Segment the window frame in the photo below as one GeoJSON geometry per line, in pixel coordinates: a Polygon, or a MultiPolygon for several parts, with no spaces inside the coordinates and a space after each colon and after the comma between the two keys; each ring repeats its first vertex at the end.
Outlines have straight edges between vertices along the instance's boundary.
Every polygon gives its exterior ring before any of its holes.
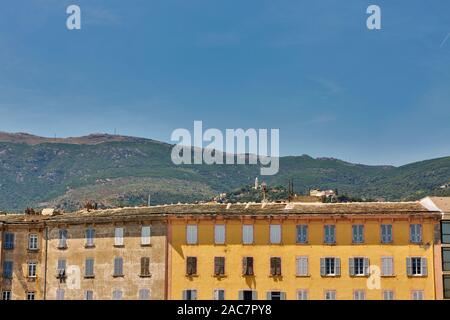
{"type": "Polygon", "coordinates": [[[28,236],[28,250],[31,251],[38,251],[39,249],[38,239],[38,234],[34,233],[30,233],[28,236]],[[34,246],[31,245],[33,244],[34,246]]]}
{"type": "Polygon", "coordinates": [[[151,239],[152,229],[151,225],[142,225],[141,228],[141,240],[140,245],[143,246],[150,246],[151,244],[151,239]]]}
{"type": "Polygon", "coordinates": [[[281,224],[270,224],[269,227],[269,240],[270,244],[275,245],[283,244],[282,243],[282,228],[281,224]]]}
{"type": "Polygon", "coordinates": [[[242,227],[242,244],[245,245],[253,245],[254,243],[254,225],[252,224],[243,224],[242,227]],[[252,239],[250,241],[246,241],[249,240],[247,237],[252,239]]]}
{"type": "Polygon", "coordinates": [[[36,279],[37,277],[37,262],[35,261],[31,261],[27,262],[27,278],[32,279],[36,279]]]}
{"type": "Polygon", "coordinates": [[[198,243],[198,224],[187,224],[186,227],[186,244],[189,245],[197,245],[198,243]],[[191,239],[191,237],[195,238],[196,239],[191,239]]]}
{"type": "Polygon", "coordinates": [[[419,223],[411,223],[409,227],[409,231],[410,233],[409,237],[410,243],[415,244],[422,244],[423,242],[423,224],[419,223]]]}
{"type": "Polygon", "coordinates": [[[224,224],[215,224],[214,227],[214,244],[217,245],[225,245],[226,243],[226,225],[224,224]],[[217,231],[221,229],[224,231],[219,231],[223,233],[220,233],[217,231]],[[223,237],[220,237],[221,236],[223,237]]]}
{"type": "Polygon", "coordinates": [[[352,244],[364,244],[365,240],[365,228],[364,224],[352,224],[352,244]]]}
{"type": "Polygon", "coordinates": [[[325,224],[324,227],[324,244],[331,245],[335,245],[336,243],[336,225],[334,224],[325,224]],[[328,233],[327,231],[328,228],[328,233]],[[332,230],[333,232],[330,231],[332,230]],[[333,239],[330,239],[331,238],[333,239]]]}

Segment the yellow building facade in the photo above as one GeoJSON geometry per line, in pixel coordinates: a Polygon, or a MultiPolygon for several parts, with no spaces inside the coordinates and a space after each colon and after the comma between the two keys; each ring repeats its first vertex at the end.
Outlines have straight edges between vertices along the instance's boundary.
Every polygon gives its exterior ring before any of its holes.
{"type": "Polygon", "coordinates": [[[169,217],[169,268],[168,287],[170,299],[244,299],[244,296],[250,299],[343,299],[347,300],[358,299],[435,299],[433,248],[436,227],[439,223],[438,215],[427,210],[417,203],[378,203],[371,204],[266,204],[221,206],[212,211],[205,208],[202,212],[169,217]],[[331,274],[324,273],[324,264],[334,260],[335,265],[339,261],[340,270],[331,274]],[[218,256],[224,258],[224,274],[215,275],[215,260],[218,256]],[[382,225],[390,225],[391,242],[382,244],[382,225]],[[247,256],[253,259],[253,275],[243,275],[247,256]],[[335,241],[331,244],[325,243],[328,226],[334,226],[335,241]],[[215,225],[225,232],[225,243],[216,243],[215,225]],[[299,243],[298,226],[307,226],[307,240],[299,243]],[[190,256],[196,260],[194,274],[189,274],[187,262],[190,256]],[[245,243],[244,228],[254,231],[251,243],[245,243]],[[421,237],[415,242],[411,241],[411,230],[419,232],[421,237]],[[273,272],[272,257],[281,269],[281,273],[273,272]],[[357,229],[362,232],[362,239],[354,239],[357,229]],[[355,265],[356,261],[366,265],[355,265]]]}

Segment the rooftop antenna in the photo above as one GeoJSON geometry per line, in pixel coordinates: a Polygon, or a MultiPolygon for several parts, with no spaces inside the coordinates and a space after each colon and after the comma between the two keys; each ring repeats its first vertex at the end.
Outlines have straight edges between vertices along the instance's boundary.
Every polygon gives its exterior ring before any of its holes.
{"type": "Polygon", "coordinates": [[[152,195],[148,194],[148,199],[147,204],[150,208],[151,204],[151,196],[152,195]]]}

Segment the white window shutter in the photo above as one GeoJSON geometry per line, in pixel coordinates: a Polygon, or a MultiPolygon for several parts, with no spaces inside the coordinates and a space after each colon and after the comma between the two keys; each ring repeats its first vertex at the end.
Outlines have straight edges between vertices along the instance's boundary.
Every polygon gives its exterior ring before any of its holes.
{"type": "Polygon", "coordinates": [[[336,276],[340,276],[341,272],[341,263],[340,258],[335,258],[335,268],[336,268],[335,272],[336,276]]]}
{"type": "Polygon", "coordinates": [[[412,258],[408,257],[406,258],[407,274],[409,276],[413,275],[412,274],[412,264],[411,259],[412,258]]]}
{"type": "Polygon", "coordinates": [[[349,258],[349,274],[350,276],[354,276],[355,275],[354,262],[354,258],[349,258]]]}
{"type": "Polygon", "coordinates": [[[270,291],[266,293],[266,300],[272,300],[272,296],[270,291]]]}
{"type": "Polygon", "coordinates": [[[270,225],[270,243],[274,244],[278,244],[281,243],[281,225],[270,225]]]}
{"type": "Polygon", "coordinates": [[[281,300],[286,300],[286,293],[285,292],[281,292],[281,300]]]}
{"type": "Polygon", "coordinates": [[[238,300],[243,300],[243,297],[244,295],[242,290],[239,290],[238,295],[238,300]]]}
{"type": "Polygon", "coordinates": [[[214,229],[215,235],[215,243],[218,244],[225,244],[225,225],[215,225],[215,231],[214,229]]]}
{"type": "Polygon", "coordinates": [[[197,225],[187,225],[187,244],[197,244],[197,232],[198,228],[197,225]]]}
{"type": "Polygon", "coordinates": [[[325,258],[320,258],[320,272],[321,276],[325,276],[326,275],[325,262],[325,258]]]}
{"type": "Polygon", "coordinates": [[[427,263],[427,258],[421,258],[421,273],[423,276],[427,276],[428,272],[427,263]]]}
{"type": "Polygon", "coordinates": [[[123,233],[124,229],[121,227],[119,228],[115,228],[115,245],[123,245],[123,233]]]}
{"type": "Polygon", "coordinates": [[[141,231],[141,244],[144,245],[149,245],[151,240],[151,227],[149,226],[142,226],[141,231]]]}
{"type": "Polygon", "coordinates": [[[256,291],[252,291],[252,300],[257,300],[257,292],[256,291]]]}
{"type": "Polygon", "coordinates": [[[253,225],[243,225],[243,243],[246,244],[253,244],[253,225]]]}
{"type": "Polygon", "coordinates": [[[367,276],[369,275],[370,271],[370,265],[369,258],[364,258],[364,275],[367,276]]]}

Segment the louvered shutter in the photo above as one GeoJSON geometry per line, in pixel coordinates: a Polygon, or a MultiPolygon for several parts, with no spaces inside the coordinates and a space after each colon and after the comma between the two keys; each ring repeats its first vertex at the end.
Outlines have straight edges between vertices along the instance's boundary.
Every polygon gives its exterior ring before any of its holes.
{"type": "Polygon", "coordinates": [[[407,275],[410,276],[412,276],[412,262],[410,257],[407,257],[406,260],[407,275]]]}
{"type": "Polygon", "coordinates": [[[320,258],[320,272],[321,276],[325,276],[326,275],[325,262],[325,258],[320,258]]]}
{"type": "Polygon", "coordinates": [[[281,295],[280,299],[282,300],[286,300],[286,293],[285,292],[281,292],[280,295],[281,295]]]}
{"type": "Polygon", "coordinates": [[[355,266],[354,259],[355,258],[349,258],[349,274],[350,276],[354,276],[355,274],[355,269],[354,264],[355,266]]]}
{"type": "Polygon", "coordinates": [[[370,269],[369,259],[368,258],[364,258],[364,275],[367,276],[369,275],[370,269]]]}
{"type": "Polygon", "coordinates": [[[336,276],[340,276],[341,272],[341,263],[340,258],[335,258],[335,267],[336,271],[335,272],[336,276]]]}
{"type": "Polygon", "coordinates": [[[266,293],[266,300],[272,300],[272,295],[270,291],[266,293]]]}
{"type": "Polygon", "coordinates": [[[257,292],[256,291],[252,291],[252,300],[257,300],[257,292]]]}
{"type": "Polygon", "coordinates": [[[238,293],[238,300],[243,300],[244,294],[242,290],[241,289],[238,293]]]}
{"type": "Polygon", "coordinates": [[[421,273],[423,276],[427,276],[428,272],[427,263],[427,258],[421,258],[421,273]]]}

